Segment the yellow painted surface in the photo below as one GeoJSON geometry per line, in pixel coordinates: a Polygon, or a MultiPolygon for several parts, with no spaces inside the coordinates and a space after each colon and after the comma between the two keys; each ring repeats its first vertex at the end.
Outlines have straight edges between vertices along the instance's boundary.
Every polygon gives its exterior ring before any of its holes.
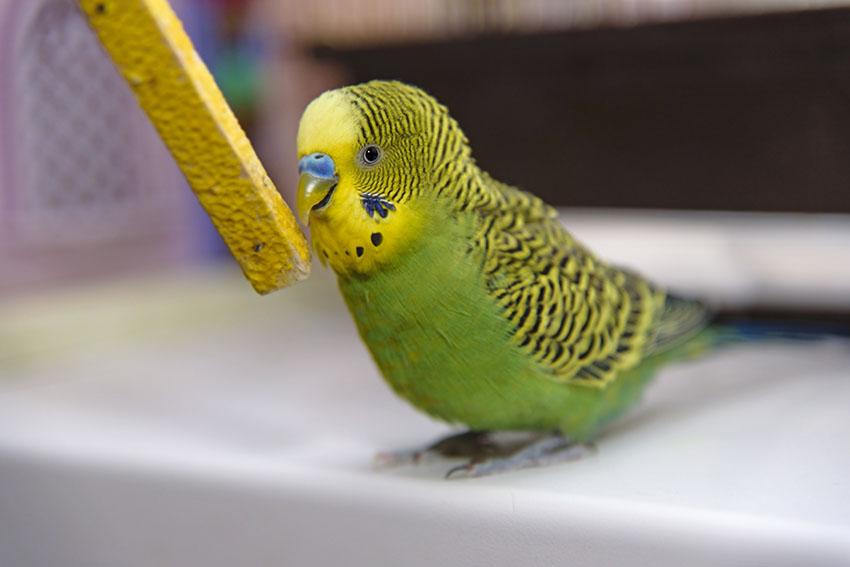
{"type": "Polygon", "coordinates": [[[78,0],[92,27],[180,167],[196,195],[256,291],[266,293],[307,278],[310,268],[310,249],[293,215],[274,187],[211,75],[195,51],[180,22],[166,0],[78,0]]]}

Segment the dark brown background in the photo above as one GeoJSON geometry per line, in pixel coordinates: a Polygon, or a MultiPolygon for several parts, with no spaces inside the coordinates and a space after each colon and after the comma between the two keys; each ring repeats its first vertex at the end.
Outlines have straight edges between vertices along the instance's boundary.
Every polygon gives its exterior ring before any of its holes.
{"type": "Polygon", "coordinates": [[[498,178],[534,192],[556,205],[825,212],[850,212],[850,10],[840,9],[610,29],[562,32],[541,35],[484,37],[437,43],[362,49],[316,49],[317,56],[343,64],[356,82],[377,78],[396,78],[422,86],[447,104],[469,137],[479,163],[498,178]]]}

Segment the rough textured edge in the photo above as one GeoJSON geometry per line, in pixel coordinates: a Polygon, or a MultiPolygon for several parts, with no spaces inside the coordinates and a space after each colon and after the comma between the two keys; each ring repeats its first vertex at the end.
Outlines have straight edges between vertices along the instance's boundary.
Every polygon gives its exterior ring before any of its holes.
{"type": "Polygon", "coordinates": [[[266,293],[307,278],[310,268],[310,251],[306,240],[294,217],[274,187],[209,72],[194,50],[178,19],[165,0],[77,0],[89,22],[177,162],[199,200],[257,292],[266,293]]]}

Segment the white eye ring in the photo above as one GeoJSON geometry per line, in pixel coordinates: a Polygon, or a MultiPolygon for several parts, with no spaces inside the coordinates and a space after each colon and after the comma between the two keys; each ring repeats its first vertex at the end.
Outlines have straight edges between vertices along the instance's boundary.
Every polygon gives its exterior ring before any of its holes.
{"type": "Polygon", "coordinates": [[[382,157],[382,150],[376,145],[370,144],[361,149],[360,155],[360,159],[363,164],[367,166],[375,165],[382,157]]]}

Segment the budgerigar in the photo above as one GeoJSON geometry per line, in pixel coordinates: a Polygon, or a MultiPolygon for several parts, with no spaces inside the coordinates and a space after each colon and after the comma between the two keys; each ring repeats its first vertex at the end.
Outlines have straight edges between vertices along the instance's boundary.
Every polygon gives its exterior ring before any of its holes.
{"type": "Polygon", "coordinates": [[[296,203],[302,221],[308,225],[318,258],[335,271],[343,297],[376,364],[395,392],[431,416],[481,432],[515,430],[553,432],[510,457],[471,461],[458,469],[476,475],[569,458],[607,423],[632,405],[658,366],[690,351],[707,323],[706,309],[699,302],[678,297],[632,272],[605,263],[571,236],[558,221],[555,210],[533,195],[493,179],[476,165],[465,135],[445,107],[421,89],[394,81],[374,81],[326,92],[311,103],[302,116],[297,139],[300,179],[296,203]]]}

